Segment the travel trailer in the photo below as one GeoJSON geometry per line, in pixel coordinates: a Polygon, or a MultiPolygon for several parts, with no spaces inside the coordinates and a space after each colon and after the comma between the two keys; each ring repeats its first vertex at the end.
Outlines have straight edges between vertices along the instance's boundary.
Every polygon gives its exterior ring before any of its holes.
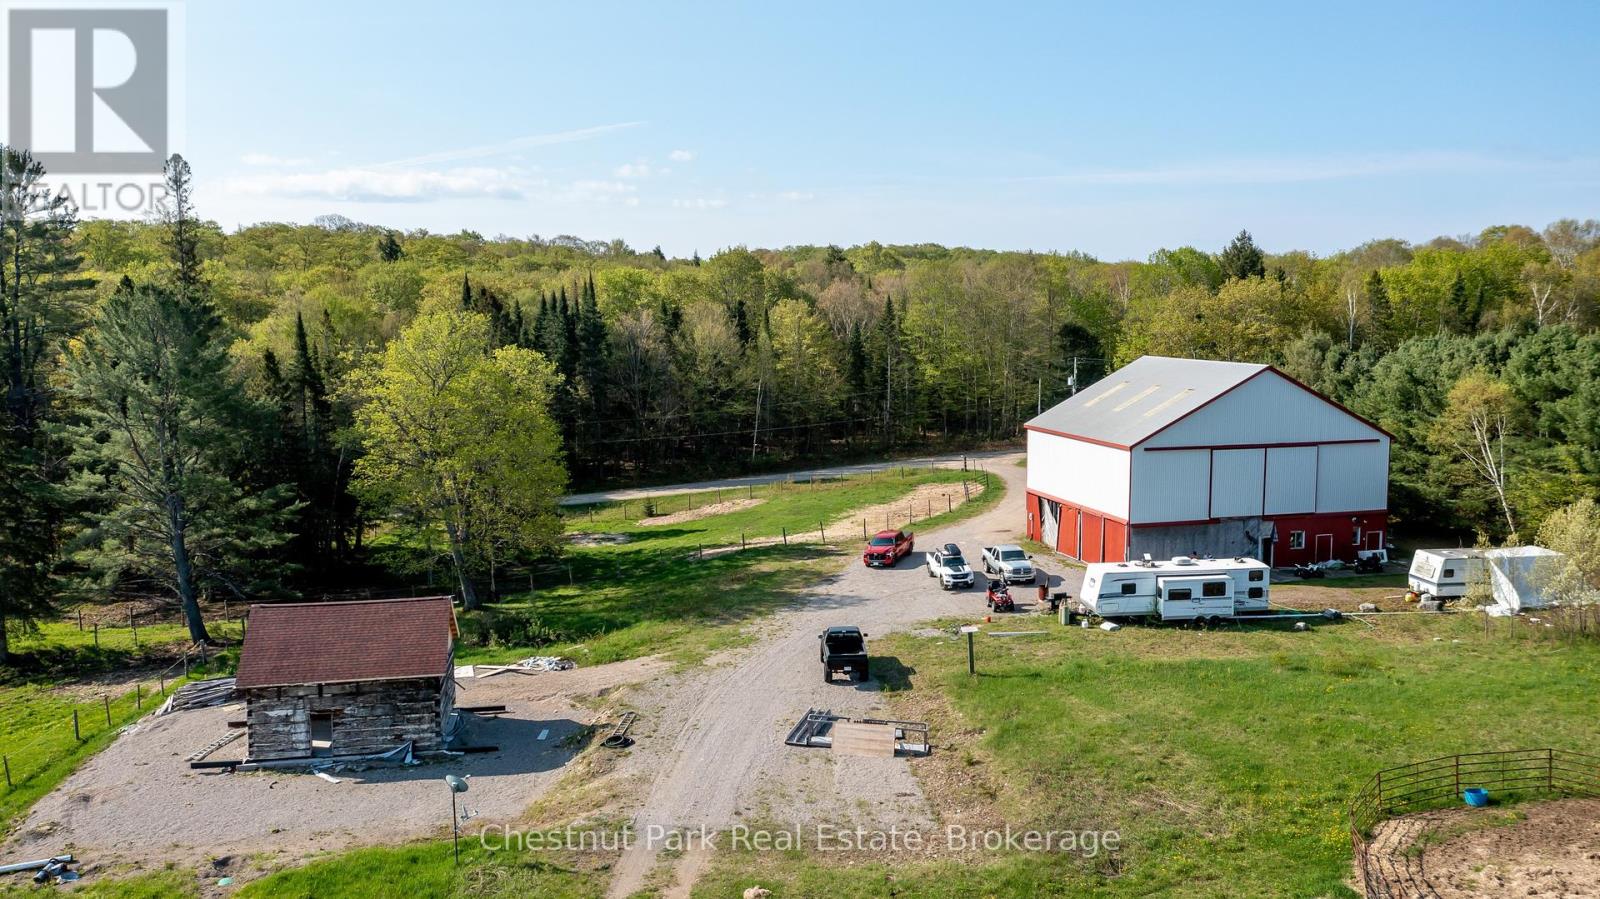
{"type": "Polygon", "coordinates": [[[1492,549],[1420,549],[1415,552],[1408,576],[1408,587],[1412,592],[1442,599],[1457,599],[1467,596],[1476,583],[1492,601],[1488,607],[1491,612],[1510,614],[1525,608],[1541,608],[1547,603],[1539,584],[1542,575],[1540,568],[1558,561],[1562,554],[1537,546],[1521,546],[1492,549]]]}
{"type": "Polygon", "coordinates": [[[1251,558],[1203,559],[1181,556],[1169,560],[1091,563],[1087,566],[1080,602],[1085,609],[1104,618],[1131,617],[1158,617],[1162,620],[1217,620],[1269,610],[1270,569],[1265,563],[1251,558]]]}

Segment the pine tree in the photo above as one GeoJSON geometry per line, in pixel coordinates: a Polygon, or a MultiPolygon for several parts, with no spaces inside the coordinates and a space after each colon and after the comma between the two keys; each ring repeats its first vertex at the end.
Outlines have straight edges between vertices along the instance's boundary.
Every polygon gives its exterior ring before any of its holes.
{"type": "Polygon", "coordinates": [[[744,299],[736,299],[731,311],[731,316],[735,334],[742,347],[749,347],[754,334],[750,327],[747,310],[744,299]]]}
{"type": "Polygon", "coordinates": [[[392,263],[401,260],[405,254],[402,246],[392,230],[385,230],[377,245],[381,261],[392,263]]]}
{"type": "Polygon", "coordinates": [[[36,621],[52,614],[54,589],[51,574],[59,555],[67,501],[61,489],[62,467],[55,461],[63,454],[48,425],[55,416],[53,377],[62,344],[81,327],[84,293],[93,282],[78,275],[81,259],[73,242],[76,220],[73,204],[65,192],[53,192],[45,181],[45,169],[26,151],[0,145],[0,664],[7,663],[10,634],[32,629],[36,621]]]}
{"type": "Polygon", "coordinates": [[[250,579],[251,561],[285,542],[281,524],[286,498],[282,489],[247,492],[232,479],[235,449],[247,444],[252,413],[232,372],[227,340],[210,305],[155,286],[118,291],[104,303],[68,365],[79,417],[68,429],[79,474],[75,486],[93,507],[79,559],[102,575],[105,586],[133,577],[167,584],[179,599],[194,643],[209,640],[199,606],[201,592],[213,586],[244,598],[258,586],[250,579]]]}
{"type": "Polygon", "coordinates": [[[167,194],[167,204],[164,208],[168,254],[173,264],[173,282],[180,297],[193,300],[203,291],[199,250],[199,225],[194,218],[191,168],[181,155],[173,154],[165,163],[165,187],[167,194]]]}
{"type": "Polygon", "coordinates": [[[1454,334],[1467,333],[1470,327],[1471,312],[1468,292],[1463,275],[1458,272],[1452,281],[1443,299],[1439,317],[1441,332],[1454,334]]]}
{"type": "Polygon", "coordinates": [[[472,288],[468,274],[463,274],[461,293],[461,310],[465,312],[472,311],[472,288]]]}
{"type": "Polygon", "coordinates": [[[853,419],[863,418],[863,412],[868,406],[869,374],[870,362],[860,322],[856,322],[852,325],[847,346],[845,375],[847,391],[849,395],[847,406],[849,417],[853,419]]]}
{"type": "Polygon", "coordinates": [[[1389,346],[1393,337],[1393,312],[1386,285],[1379,270],[1373,269],[1366,282],[1366,289],[1369,325],[1372,333],[1370,341],[1380,348],[1389,346]]]}
{"type": "Polygon", "coordinates": [[[1242,230],[1219,256],[1218,263],[1225,278],[1240,278],[1263,277],[1266,272],[1263,253],[1255,244],[1248,230],[1242,230]]]}

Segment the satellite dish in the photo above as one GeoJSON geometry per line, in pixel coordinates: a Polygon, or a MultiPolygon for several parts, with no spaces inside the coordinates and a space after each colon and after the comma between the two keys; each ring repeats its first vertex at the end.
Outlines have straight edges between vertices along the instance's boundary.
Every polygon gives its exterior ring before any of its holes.
{"type": "Polygon", "coordinates": [[[468,783],[463,779],[454,775],[447,775],[444,779],[447,784],[454,793],[465,793],[468,789],[468,783]]]}

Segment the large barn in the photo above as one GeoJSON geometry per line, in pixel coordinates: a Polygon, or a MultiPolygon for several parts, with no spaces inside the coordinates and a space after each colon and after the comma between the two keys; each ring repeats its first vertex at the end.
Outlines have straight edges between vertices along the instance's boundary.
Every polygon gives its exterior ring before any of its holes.
{"type": "Polygon", "coordinates": [[[247,703],[248,761],[382,754],[408,744],[417,752],[442,749],[454,699],[453,648],[459,633],[450,596],[391,600],[261,605],[252,606],[235,684],[247,703]]]}
{"type": "Polygon", "coordinates": [[[1353,560],[1358,551],[1385,546],[1390,434],[1268,365],[1144,356],[1027,423],[1027,531],[1029,536],[1081,561],[1115,561],[1183,555],[1252,556],[1277,566],[1334,559],[1353,560]]]}

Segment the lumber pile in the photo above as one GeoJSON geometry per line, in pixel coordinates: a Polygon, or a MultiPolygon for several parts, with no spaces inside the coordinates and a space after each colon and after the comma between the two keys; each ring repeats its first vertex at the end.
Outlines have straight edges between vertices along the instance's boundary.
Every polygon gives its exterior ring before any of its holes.
{"type": "Polygon", "coordinates": [[[177,689],[157,712],[157,716],[163,716],[169,713],[216,706],[225,704],[235,699],[235,678],[226,677],[189,683],[177,689]]]}

